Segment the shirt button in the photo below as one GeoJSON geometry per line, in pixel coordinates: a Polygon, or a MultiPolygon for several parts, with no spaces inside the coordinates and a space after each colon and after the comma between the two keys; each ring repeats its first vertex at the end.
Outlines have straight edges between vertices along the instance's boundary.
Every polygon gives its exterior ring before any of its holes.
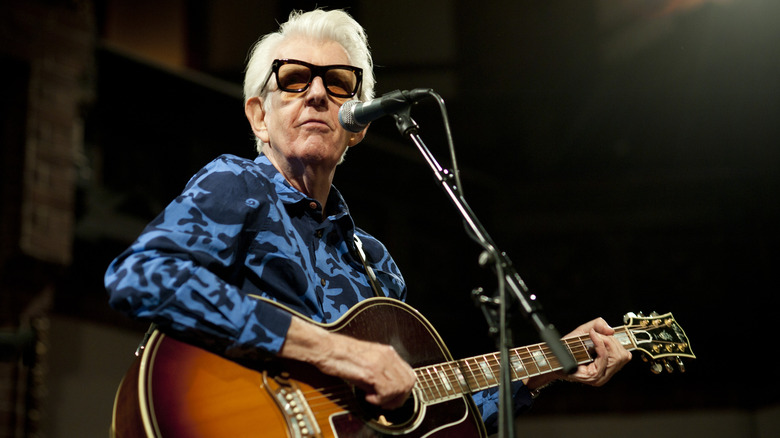
{"type": "Polygon", "coordinates": [[[323,278],[322,277],[320,284],[321,282],[321,284],[323,287],[326,286],[326,280],[323,278]]]}
{"type": "Polygon", "coordinates": [[[309,205],[309,206],[312,210],[316,210],[317,208],[317,203],[313,201],[311,201],[309,205]]]}

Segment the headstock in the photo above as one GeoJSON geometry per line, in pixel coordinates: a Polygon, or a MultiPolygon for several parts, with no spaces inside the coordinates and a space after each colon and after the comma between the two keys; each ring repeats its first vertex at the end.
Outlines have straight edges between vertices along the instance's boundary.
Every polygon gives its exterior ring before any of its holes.
{"type": "Polygon", "coordinates": [[[643,360],[651,363],[651,371],[657,374],[665,370],[671,373],[674,369],[673,364],[677,366],[682,373],[686,370],[682,358],[696,358],[692,351],[686,334],[670,313],[660,315],[653,311],[649,317],[641,314],[628,313],[624,317],[624,321],[632,336],[637,349],[643,353],[643,360]]]}

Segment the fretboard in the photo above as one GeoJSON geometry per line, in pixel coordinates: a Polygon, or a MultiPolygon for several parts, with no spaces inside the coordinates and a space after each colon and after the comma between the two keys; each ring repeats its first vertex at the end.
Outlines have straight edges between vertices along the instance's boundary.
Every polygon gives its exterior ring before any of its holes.
{"type": "MultiPolygon", "coordinates": [[[[500,354],[496,352],[480,356],[427,366],[415,369],[417,376],[417,387],[425,402],[436,403],[497,386],[500,378],[500,354]]],[[[545,342],[509,350],[512,382],[560,370],[562,366],[545,342]]],[[[594,346],[588,334],[564,339],[564,343],[578,364],[583,364],[593,361],[594,346]]],[[[624,326],[615,329],[615,336],[627,350],[632,350],[636,347],[628,328],[624,326]]]]}

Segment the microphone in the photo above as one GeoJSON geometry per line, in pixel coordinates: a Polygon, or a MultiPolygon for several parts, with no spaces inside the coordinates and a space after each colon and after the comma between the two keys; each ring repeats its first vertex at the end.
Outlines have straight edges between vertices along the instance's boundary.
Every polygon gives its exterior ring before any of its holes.
{"type": "Polygon", "coordinates": [[[338,116],[340,124],[345,130],[357,133],[364,129],[369,123],[386,115],[395,113],[428,96],[432,90],[419,88],[410,91],[402,90],[396,90],[383,95],[379,98],[367,102],[363,102],[356,100],[351,100],[344,103],[340,108],[338,116]]]}

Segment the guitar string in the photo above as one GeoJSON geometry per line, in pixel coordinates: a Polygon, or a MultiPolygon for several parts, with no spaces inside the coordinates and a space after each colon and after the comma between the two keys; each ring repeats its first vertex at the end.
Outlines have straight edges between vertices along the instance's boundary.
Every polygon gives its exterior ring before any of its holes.
{"type": "MultiPolygon", "coordinates": [[[[433,401],[466,392],[468,388],[463,388],[458,376],[464,377],[460,369],[461,364],[456,361],[426,367],[416,370],[418,377],[417,385],[426,389],[433,397],[424,397],[425,401],[433,401]],[[449,380],[458,383],[461,387],[461,392],[455,391],[455,387],[450,383],[442,383],[441,375],[437,369],[449,380]]],[[[326,406],[330,412],[334,406],[342,410],[349,410],[349,400],[343,404],[341,399],[334,398],[339,394],[335,392],[328,394],[321,393],[315,397],[307,397],[308,402],[315,415],[323,412],[326,406]]],[[[488,356],[482,356],[493,373],[499,369],[495,363],[490,363],[488,356]]],[[[475,380],[478,387],[487,386],[492,386],[490,380],[496,380],[486,377],[480,380],[485,381],[484,385],[475,380]]],[[[347,387],[343,387],[341,394],[349,396],[350,399],[354,399],[354,394],[347,387]]],[[[537,364],[536,369],[541,373],[555,368],[549,366],[540,368],[537,364]]],[[[473,377],[476,377],[467,360],[461,360],[471,372],[473,377]]],[[[530,355],[527,351],[524,356],[527,361],[535,361],[530,355]]],[[[497,363],[498,355],[493,353],[492,361],[497,363]]],[[[522,355],[522,351],[516,350],[511,353],[522,355]]]]}
{"type": "MultiPolygon", "coordinates": [[[[499,355],[493,352],[491,364],[490,355],[469,359],[474,360],[485,360],[486,365],[490,372],[490,376],[483,370],[479,377],[474,372],[468,359],[447,363],[447,367],[440,365],[443,370],[445,379],[430,379],[436,389],[440,392],[441,381],[446,379],[444,383],[446,395],[453,395],[458,393],[451,384],[455,383],[462,387],[463,392],[469,392],[468,377],[462,373],[464,366],[471,375],[472,383],[479,388],[493,386],[497,383],[495,375],[500,369],[499,355]]],[[[562,368],[557,360],[546,359],[552,354],[546,345],[540,344],[536,346],[514,349],[509,352],[516,359],[515,364],[521,363],[522,367],[514,366],[513,371],[516,379],[540,374],[562,368]],[[530,349],[540,352],[545,358],[547,365],[541,365],[537,359],[533,357],[530,349]],[[528,371],[519,374],[518,369],[529,370],[528,365],[532,365],[537,371],[536,373],[528,371]]],[[[587,348],[582,341],[586,336],[565,339],[574,355],[585,352],[585,360],[592,360],[587,352],[587,348]]]]}
{"type": "MultiPolygon", "coordinates": [[[[478,379],[467,359],[459,361],[454,361],[415,369],[418,380],[416,385],[422,390],[425,401],[429,401],[469,392],[468,376],[463,375],[461,368],[464,364],[472,376],[473,381],[477,387],[491,387],[495,378],[486,377],[484,372],[479,374],[484,378],[478,379]],[[460,392],[456,391],[453,382],[462,388],[460,392]]],[[[313,408],[319,408],[318,400],[323,400],[329,404],[335,404],[342,409],[347,409],[349,404],[339,404],[345,394],[349,399],[354,399],[354,394],[348,386],[344,385],[340,387],[338,392],[334,391],[325,392],[325,388],[305,392],[304,394],[311,403],[313,408]],[[312,392],[318,394],[316,397],[311,396],[312,392]]],[[[519,356],[527,369],[526,363],[535,365],[539,373],[553,370],[549,366],[540,368],[535,360],[531,357],[530,353],[521,348],[512,351],[512,355],[519,356]]],[[[497,354],[493,354],[493,364],[486,358],[491,355],[483,356],[492,374],[499,370],[497,354]]],[[[537,373],[529,373],[528,375],[534,375],[537,373]]]]}
{"type": "MultiPolygon", "coordinates": [[[[415,371],[417,378],[416,386],[424,392],[433,393],[432,387],[439,394],[453,395],[469,392],[469,373],[473,382],[480,386],[479,381],[484,381],[486,386],[493,386],[487,381],[492,380],[483,373],[479,373],[484,378],[478,379],[469,361],[484,360],[493,375],[500,369],[499,355],[495,353],[479,357],[470,358],[417,368],[415,371]],[[461,388],[461,392],[456,391],[453,382],[461,388]]],[[[553,356],[550,360],[551,352],[547,345],[539,344],[531,347],[523,347],[510,350],[510,354],[522,364],[523,373],[517,373],[517,367],[512,368],[516,378],[528,377],[560,369],[560,364],[553,356]],[[539,352],[545,357],[546,365],[541,365],[533,356],[533,352],[539,352]],[[539,373],[530,373],[528,364],[534,365],[539,373]]],[[[319,396],[307,398],[315,417],[326,418],[321,415],[331,415],[335,409],[343,411],[349,410],[356,402],[353,391],[347,386],[342,384],[340,392],[332,392],[328,394],[321,391],[307,391],[307,393],[318,392],[319,396]],[[342,398],[335,396],[346,396],[346,400],[342,398]]],[[[592,360],[589,351],[594,346],[587,335],[564,339],[573,356],[585,355],[582,361],[592,360]]],[[[436,397],[424,397],[426,401],[435,401],[436,397]]],[[[627,333],[630,329],[626,327],[621,333],[627,333]]]]}
{"type": "MultiPolygon", "coordinates": [[[[461,376],[467,384],[470,377],[463,375],[461,363],[465,365],[478,387],[490,386],[490,381],[495,379],[490,377],[486,377],[484,372],[480,373],[480,379],[474,372],[468,360],[486,359],[489,355],[423,367],[416,370],[418,385],[424,390],[435,392],[440,396],[453,395],[453,391],[446,392],[445,385],[454,389],[453,382],[463,387],[461,376]],[[447,379],[448,383],[442,384],[441,373],[447,379]],[[485,384],[479,384],[482,380],[485,384]]],[[[528,369],[528,365],[533,365],[539,373],[550,371],[556,368],[548,365],[540,368],[538,363],[529,352],[521,348],[510,351],[513,355],[520,358],[525,369],[528,369]]],[[[500,369],[498,363],[498,354],[493,354],[492,363],[486,360],[486,365],[492,374],[500,369]]],[[[530,372],[527,376],[537,375],[537,373],[530,372]]],[[[540,350],[549,350],[546,346],[540,350]]],[[[331,396],[338,395],[332,392],[331,396]]],[[[465,392],[469,388],[463,388],[465,392]]],[[[322,393],[324,391],[314,391],[322,393]]]]}
{"type": "MultiPolygon", "coordinates": [[[[337,385],[330,388],[324,388],[314,389],[302,392],[307,399],[312,409],[317,408],[323,404],[335,404],[343,409],[347,409],[350,402],[354,402],[354,393],[351,388],[346,385],[337,385]],[[348,399],[346,404],[339,404],[344,398],[348,399]],[[317,394],[313,397],[311,394],[317,394]],[[318,404],[321,400],[323,403],[318,404]]],[[[423,386],[432,380],[425,379],[425,371],[421,369],[415,371],[419,378],[415,386],[423,386]]]]}
{"type": "MultiPolygon", "coordinates": [[[[415,370],[417,377],[416,386],[421,390],[426,401],[469,392],[471,385],[480,388],[493,386],[496,380],[495,375],[500,369],[499,354],[493,353],[484,356],[453,361],[419,368],[415,370]],[[484,359],[491,376],[483,371],[477,375],[468,360],[476,361],[484,359]],[[455,385],[462,390],[457,392],[455,385]],[[462,372],[465,366],[467,373],[462,372]],[[488,358],[492,355],[492,361],[488,358]]],[[[522,347],[510,350],[510,354],[516,359],[515,364],[521,364],[512,369],[515,379],[529,377],[560,369],[560,364],[551,354],[549,347],[543,344],[527,347],[522,347]],[[545,364],[540,364],[531,351],[542,353],[545,358],[545,364]],[[528,365],[533,366],[538,372],[532,372],[528,365]]],[[[309,391],[306,395],[313,393],[318,393],[319,397],[311,397],[311,401],[322,399],[337,405],[343,409],[349,406],[339,404],[341,395],[346,395],[354,399],[354,393],[345,385],[340,392],[309,391]]],[[[565,339],[572,354],[577,356],[585,353],[583,360],[592,360],[588,351],[589,347],[584,343],[590,338],[585,335],[565,339]]]]}
{"type": "MultiPolygon", "coordinates": [[[[425,401],[434,401],[452,396],[470,392],[474,389],[494,386],[497,382],[495,375],[500,369],[499,354],[493,353],[484,356],[453,361],[419,368],[417,372],[418,381],[417,385],[421,390],[425,401]],[[479,374],[475,373],[470,361],[484,360],[488,371],[482,370],[479,374]]],[[[530,377],[561,369],[561,364],[552,354],[548,346],[541,344],[533,346],[517,348],[510,351],[515,365],[512,370],[515,380],[526,377],[530,377]],[[533,355],[539,352],[544,358],[543,364],[533,355]]],[[[590,352],[594,345],[587,334],[565,339],[568,347],[580,364],[593,360],[590,352]]],[[[633,327],[624,326],[616,329],[616,334],[627,334],[633,327]]],[[[631,348],[631,344],[626,343],[625,348],[631,348]]]]}
{"type": "MultiPolygon", "coordinates": [[[[354,393],[348,385],[339,385],[331,388],[338,390],[331,390],[326,393],[325,388],[302,391],[307,400],[309,407],[315,415],[322,412],[326,407],[328,411],[332,411],[334,407],[343,410],[350,410],[351,405],[354,405],[357,401],[354,393]],[[317,394],[313,397],[311,394],[317,394]]],[[[426,384],[435,380],[426,378],[426,370],[422,369],[416,370],[419,379],[415,386],[426,386],[426,384]]]]}
{"type": "MultiPolygon", "coordinates": [[[[423,390],[423,399],[427,402],[440,400],[451,396],[469,392],[468,387],[463,388],[456,376],[460,375],[459,366],[455,361],[443,365],[424,367],[417,371],[418,379],[417,386],[423,390]],[[461,391],[457,391],[451,383],[442,383],[445,379],[461,385],[461,391]],[[444,375],[444,379],[435,371],[437,366],[444,375]]],[[[335,406],[342,410],[349,410],[350,402],[354,403],[354,393],[346,386],[341,386],[339,391],[331,391],[327,394],[323,391],[307,391],[307,400],[312,411],[318,413],[327,406],[330,411],[335,406]],[[316,396],[308,395],[317,392],[316,396]],[[343,400],[346,395],[347,400],[343,400]]],[[[492,386],[489,378],[485,378],[483,386],[477,381],[477,387],[492,386]]],[[[487,365],[495,372],[498,368],[493,364],[487,365]]],[[[494,362],[497,355],[493,355],[494,362]]]]}
{"type": "MultiPolygon", "coordinates": [[[[339,393],[333,392],[328,394],[320,393],[316,396],[307,396],[307,402],[316,419],[317,418],[324,418],[338,410],[345,411],[355,411],[354,406],[357,402],[351,389],[347,385],[342,385],[340,393],[347,396],[345,400],[332,398],[339,393]]],[[[417,368],[416,373],[422,378],[417,382],[416,386],[421,385],[425,380],[425,370],[417,368]]],[[[309,394],[319,392],[318,391],[305,391],[309,394]]]]}
{"type": "MultiPolygon", "coordinates": [[[[314,400],[315,401],[322,399],[332,402],[338,403],[340,399],[346,397],[350,399],[354,399],[354,393],[350,386],[345,384],[343,385],[335,385],[331,387],[317,388],[313,388],[310,390],[302,391],[302,394],[310,401],[314,400]],[[312,394],[316,394],[316,396],[312,396],[312,394]]],[[[418,375],[418,385],[422,384],[426,381],[418,375]]]]}
{"type": "MultiPolygon", "coordinates": [[[[450,362],[449,369],[444,371],[447,381],[443,384],[452,390],[452,394],[457,393],[450,384],[459,382],[462,387],[461,379],[465,380],[467,387],[469,381],[468,377],[462,373],[464,367],[471,375],[471,380],[477,388],[489,387],[496,385],[495,373],[500,371],[499,354],[493,353],[491,362],[488,355],[480,357],[460,360],[455,367],[450,362]],[[485,360],[491,375],[484,372],[480,373],[479,377],[475,374],[469,362],[469,360],[485,360]]],[[[553,356],[549,347],[543,344],[529,347],[523,347],[511,350],[515,365],[512,370],[516,379],[532,376],[561,369],[561,363],[553,356]],[[533,355],[532,351],[541,353],[545,359],[545,364],[541,364],[533,355]],[[537,372],[530,371],[529,365],[533,365],[537,372]]],[[[594,346],[592,341],[588,335],[579,336],[565,339],[568,347],[580,364],[594,360],[590,353],[594,346]]],[[[632,329],[642,328],[642,326],[623,326],[615,329],[615,335],[628,335],[632,329]]],[[[634,345],[629,338],[628,342],[623,343],[624,348],[632,349],[634,345]]],[[[678,344],[681,342],[667,341],[656,341],[659,343],[678,344]]],[[[433,378],[434,386],[439,387],[441,382],[433,378]]],[[[650,330],[656,326],[644,327],[650,330]]]]}

